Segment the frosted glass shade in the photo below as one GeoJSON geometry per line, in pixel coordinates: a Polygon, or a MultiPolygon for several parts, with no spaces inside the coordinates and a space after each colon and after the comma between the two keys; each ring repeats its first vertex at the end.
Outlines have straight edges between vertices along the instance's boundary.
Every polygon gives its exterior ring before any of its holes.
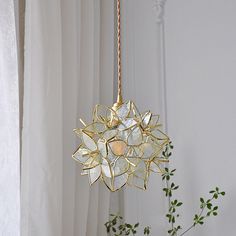
{"type": "Polygon", "coordinates": [[[87,175],[91,185],[101,178],[110,191],[117,191],[126,184],[143,189],[147,189],[147,183],[151,172],[158,172],[162,173],[163,168],[162,165],[167,160],[162,157],[162,152],[169,141],[169,137],[160,130],[159,115],[154,115],[149,111],[141,115],[133,102],[129,101],[115,108],[111,108],[101,105],[97,105],[94,110],[92,123],[88,125],[84,124],[84,128],[79,128],[74,130],[76,134],[80,137],[81,141],[80,145],[73,155],[75,160],[82,164],[83,168],[82,175],[87,175]]]}

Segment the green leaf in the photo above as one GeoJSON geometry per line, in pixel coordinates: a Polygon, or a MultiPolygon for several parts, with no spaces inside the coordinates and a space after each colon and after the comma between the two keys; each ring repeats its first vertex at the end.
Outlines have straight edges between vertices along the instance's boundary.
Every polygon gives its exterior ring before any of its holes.
{"type": "Polygon", "coordinates": [[[209,203],[208,202],[207,207],[210,211],[212,207],[212,205],[213,204],[209,203]]]}
{"type": "Polygon", "coordinates": [[[184,204],[181,202],[180,201],[177,205],[177,207],[179,207],[184,204]]]}
{"type": "Polygon", "coordinates": [[[137,228],[139,225],[139,223],[136,223],[134,226],[134,228],[137,228]]]}
{"type": "Polygon", "coordinates": [[[131,229],[132,227],[132,225],[128,224],[126,224],[127,228],[131,229]]]}

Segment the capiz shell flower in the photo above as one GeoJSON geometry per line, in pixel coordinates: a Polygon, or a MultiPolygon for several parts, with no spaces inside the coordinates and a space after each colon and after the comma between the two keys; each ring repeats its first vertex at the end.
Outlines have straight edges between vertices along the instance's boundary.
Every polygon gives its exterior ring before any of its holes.
{"type": "Polygon", "coordinates": [[[94,110],[93,115],[93,123],[86,125],[81,129],[74,129],[75,133],[80,137],[81,141],[80,145],[73,155],[75,160],[82,164],[83,168],[82,175],[88,175],[91,185],[99,179],[103,180],[106,186],[112,191],[117,191],[126,184],[137,187],[142,189],[146,189],[150,172],[162,172],[161,164],[168,161],[162,158],[162,151],[169,142],[169,137],[160,130],[159,116],[153,114],[149,111],[141,115],[133,102],[129,101],[117,107],[109,108],[102,105],[97,105],[94,110]]]}

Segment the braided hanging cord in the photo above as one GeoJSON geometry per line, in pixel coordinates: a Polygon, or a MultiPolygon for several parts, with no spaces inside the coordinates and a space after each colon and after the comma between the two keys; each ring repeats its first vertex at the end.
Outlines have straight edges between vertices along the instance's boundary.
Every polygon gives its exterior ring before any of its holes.
{"type": "Polygon", "coordinates": [[[121,66],[121,7],[120,0],[117,0],[117,54],[118,78],[118,89],[117,104],[121,104],[123,103],[122,98],[122,84],[121,73],[122,75],[121,66]]]}

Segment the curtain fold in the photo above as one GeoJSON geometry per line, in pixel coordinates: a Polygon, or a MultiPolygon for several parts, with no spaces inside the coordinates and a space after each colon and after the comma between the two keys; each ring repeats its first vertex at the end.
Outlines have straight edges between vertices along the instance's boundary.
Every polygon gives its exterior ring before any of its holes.
{"type": "Polygon", "coordinates": [[[22,213],[22,236],[30,236],[79,235],[84,236],[105,235],[104,221],[108,220],[110,204],[110,194],[104,186],[98,183],[90,188],[87,178],[80,175],[81,167],[74,162],[71,157],[79,141],[72,130],[80,125],[78,121],[79,116],[89,124],[93,109],[96,103],[113,104],[113,56],[114,28],[113,3],[105,1],[79,0],[30,1],[26,1],[25,50],[24,99],[22,145],[22,185],[21,189],[22,213]]]}
{"type": "Polygon", "coordinates": [[[23,128],[22,139],[22,187],[21,191],[22,195],[22,235],[61,235],[62,195],[62,162],[63,158],[62,107],[62,79],[61,68],[62,64],[61,41],[61,28],[60,1],[27,1],[26,6],[25,47],[25,69],[24,92],[23,128]]]}

